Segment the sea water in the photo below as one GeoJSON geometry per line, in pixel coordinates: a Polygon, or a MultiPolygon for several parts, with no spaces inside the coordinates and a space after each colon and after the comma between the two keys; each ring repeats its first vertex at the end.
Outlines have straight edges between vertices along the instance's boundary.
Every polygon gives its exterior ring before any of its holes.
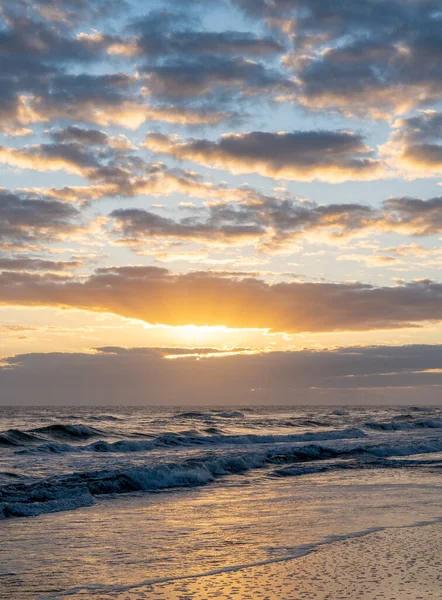
{"type": "Polygon", "coordinates": [[[310,407],[168,408],[50,407],[44,408],[0,408],[0,599],[60,598],[76,589],[84,590],[85,597],[102,598],[145,582],[192,575],[299,556],[324,543],[374,530],[437,521],[442,515],[441,495],[442,435],[442,409],[434,407],[350,408],[310,407]]]}

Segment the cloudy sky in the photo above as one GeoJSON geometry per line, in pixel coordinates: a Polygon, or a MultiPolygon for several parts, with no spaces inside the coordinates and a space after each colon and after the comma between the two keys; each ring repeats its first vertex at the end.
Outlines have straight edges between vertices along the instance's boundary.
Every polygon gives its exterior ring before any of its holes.
{"type": "Polygon", "coordinates": [[[39,0],[2,0],[0,14],[0,403],[105,403],[394,402],[438,402],[442,386],[442,118],[442,14],[439,0],[39,0]]]}

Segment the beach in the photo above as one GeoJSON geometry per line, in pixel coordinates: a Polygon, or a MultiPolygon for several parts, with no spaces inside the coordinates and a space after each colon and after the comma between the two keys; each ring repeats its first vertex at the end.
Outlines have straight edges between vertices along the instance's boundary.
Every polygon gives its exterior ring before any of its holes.
{"type": "Polygon", "coordinates": [[[389,529],[320,546],[303,557],[209,575],[197,576],[112,592],[81,592],[68,596],[73,599],[95,598],[101,600],[149,600],[202,600],[227,598],[238,600],[406,600],[424,600],[442,597],[442,574],[441,569],[442,543],[442,524],[389,529]]]}

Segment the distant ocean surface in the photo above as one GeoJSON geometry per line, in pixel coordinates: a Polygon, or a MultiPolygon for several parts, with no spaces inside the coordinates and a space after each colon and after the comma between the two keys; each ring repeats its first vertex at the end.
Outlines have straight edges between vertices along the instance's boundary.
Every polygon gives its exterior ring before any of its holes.
{"type": "Polygon", "coordinates": [[[119,407],[20,408],[0,407],[0,598],[56,598],[79,586],[89,598],[146,581],[263,562],[301,554],[319,544],[372,530],[435,521],[442,517],[442,409],[433,407],[349,407],[127,408],[119,407]]]}

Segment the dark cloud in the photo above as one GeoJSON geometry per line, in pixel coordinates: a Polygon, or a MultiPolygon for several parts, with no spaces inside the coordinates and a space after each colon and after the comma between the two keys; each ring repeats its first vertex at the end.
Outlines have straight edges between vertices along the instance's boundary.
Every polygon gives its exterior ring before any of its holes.
{"type": "Polygon", "coordinates": [[[426,201],[419,199],[407,197],[400,198],[392,198],[384,203],[386,210],[385,228],[417,236],[426,236],[438,234],[442,233],[442,197],[436,197],[426,201]]]}
{"type": "MultiPolygon", "coordinates": [[[[118,41],[111,36],[97,32],[91,34],[79,33],[71,30],[74,20],[65,20],[63,9],[69,7],[69,3],[53,2],[51,7],[59,11],[53,13],[54,19],[45,11],[44,3],[35,3],[26,10],[22,3],[6,3],[1,16],[3,22],[0,26],[0,58],[2,65],[0,76],[0,130],[9,133],[26,133],[31,125],[60,118],[70,118],[94,122],[109,120],[113,118],[109,111],[110,107],[121,110],[115,114],[116,121],[129,123],[128,110],[135,111],[136,97],[132,78],[118,73],[94,75],[80,71],[91,68],[91,63],[105,59],[107,50],[118,41]],[[121,112],[124,107],[126,114],[124,119],[121,112]]],[[[82,8],[78,2],[79,17],[82,8]]],[[[94,2],[89,6],[93,12],[94,2]]],[[[137,104],[136,110],[141,110],[137,104]]]]}
{"type": "Polygon", "coordinates": [[[28,133],[34,124],[68,119],[72,121],[94,123],[103,126],[113,123],[136,130],[147,118],[192,124],[213,124],[240,112],[231,98],[224,96],[227,90],[239,96],[276,93],[293,87],[279,70],[267,68],[266,64],[245,60],[244,56],[265,56],[282,51],[281,44],[270,37],[260,37],[248,32],[228,31],[210,32],[184,15],[157,12],[135,22],[129,27],[122,21],[119,35],[111,28],[106,29],[106,21],[101,20],[99,29],[89,31],[94,18],[106,14],[115,17],[122,4],[115,2],[68,2],[52,0],[45,3],[22,5],[7,1],[3,13],[3,26],[0,30],[0,58],[3,64],[0,79],[0,131],[17,134],[28,133]],[[174,99],[175,105],[149,105],[146,89],[152,98],[174,99]],[[115,66],[125,60],[127,65],[119,72],[115,66]],[[214,85],[220,88],[216,93],[208,88],[214,85]],[[97,72],[91,63],[100,63],[97,72]],[[81,23],[86,31],[77,30],[81,23]]]}
{"type": "Polygon", "coordinates": [[[91,389],[94,390],[92,401],[98,405],[121,404],[122,393],[128,404],[214,405],[219,404],[245,405],[250,403],[325,404],[363,403],[386,404],[418,404],[439,403],[440,397],[442,354],[442,346],[376,346],[343,348],[335,350],[278,352],[250,355],[244,354],[197,359],[190,357],[167,360],[160,349],[143,349],[105,348],[95,354],[68,353],[24,354],[4,359],[5,367],[0,368],[1,402],[5,404],[53,404],[75,405],[91,402],[91,389]]]}
{"type": "Polygon", "coordinates": [[[50,188],[43,192],[48,196],[72,201],[83,200],[87,201],[107,196],[133,196],[139,193],[152,193],[159,192],[162,183],[162,190],[167,194],[167,181],[177,189],[182,185],[192,188],[192,183],[197,184],[197,178],[181,170],[168,170],[163,163],[148,163],[135,153],[132,145],[125,136],[109,136],[101,131],[74,127],[70,127],[66,129],[52,132],[53,142],[24,146],[20,148],[0,146],[0,162],[13,166],[45,172],[63,170],[83,177],[94,185],[87,187],[66,186],[60,189],[50,188]]]}
{"type": "Polygon", "coordinates": [[[35,115],[35,120],[48,121],[56,119],[70,119],[75,121],[96,123],[100,125],[116,124],[135,130],[146,118],[146,108],[139,92],[140,85],[135,76],[117,72],[98,75],[87,73],[74,74],[58,73],[52,77],[48,89],[44,89],[41,94],[37,94],[28,101],[29,108],[35,115]]]}
{"type": "Polygon", "coordinates": [[[442,97],[441,70],[442,45],[440,4],[435,0],[364,0],[360,2],[325,0],[236,0],[235,4],[240,6],[251,15],[261,18],[291,37],[295,49],[285,57],[285,65],[293,69],[299,86],[298,100],[308,108],[338,110],[348,114],[369,114],[388,118],[392,112],[404,112],[411,107],[423,106],[442,97]]]}
{"type": "Polygon", "coordinates": [[[57,142],[77,141],[83,144],[102,145],[107,145],[109,142],[109,136],[104,132],[93,129],[87,129],[76,126],[70,126],[65,129],[51,132],[51,137],[57,142]]]}
{"type": "Polygon", "coordinates": [[[322,232],[334,237],[345,237],[375,226],[381,217],[377,212],[367,206],[354,204],[319,206],[313,203],[302,203],[291,200],[251,193],[248,200],[210,203],[206,209],[199,210],[196,215],[180,219],[166,218],[142,209],[118,209],[112,212],[110,216],[113,220],[113,233],[120,237],[120,241],[136,247],[153,238],[172,238],[216,244],[242,244],[259,243],[260,249],[270,251],[279,247],[282,243],[311,233],[322,232]]]}
{"type": "Polygon", "coordinates": [[[239,105],[254,97],[272,97],[291,94],[295,85],[277,68],[271,68],[265,61],[257,62],[254,57],[265,58],[269,55],[282,52],[283,48],[279,42],[271,37],[260,37],[252,33],[232,30],[220,31],[207,31],[193,13],[176,13],[165,11],[155,11],[133,23],[129,30],[133,37],[128,41],[126,49],[122,46],[120,51],[135,54],[142,63],[140,71],[147,76],[146,89],[151,98],[173,102],[175,107],[183,106],[199,112],[204,105],[212,112],[239,112],[239,105]]]}
{"type": "Polygon", "coordinates": [[[230,105],[234,102],[232,98],[243,98],[268,95],[273,96],[293,93],[294,84],[277,70],[266,67],[263,63],[249,60],[239,57],[209,56],[202,58],[185,58],[181,57],[169,60],[159,65],[146,65],[142,71],[147,74],[147,88],[153,97],[170,100],[185,100],[192,101],[206,97],[212,97],[211,104],[217,106],[230,105]]]}
{"type": "Polygon", "coordinates": [[[53,142],[21,146],[21,148],[0,146],[0,163],[22,168],[45,172],[62,170],[84,177],[92,186],[65,186],[61,188],[46,188],[40,191],[48,197],[73,202],[83,203],[105,197],[147,195],[167,195],[173,192],[179,192],[198,197],[207,197],[216,192],[227,195],[235,192],[230,192],[223,186],[217,186],[205,181],[194,172],[177,168],[171,169],[161,162],[148,162],[139,155],[132,144],[124,135],[112,136],[98,130],[73,126],[60,130],[53,130],[50,134],[53,142]]]}
{"type": "Polygon", "coordinates": [[[136,37],[132,43],[136,44],[138,53],[147,57],[161,57],[173,55],[230,54],[259,56],[282,52],[283,48],[278,41],[270,37],[259,37],[250,32],[230,31],[204,31],[195,16],[187,13],[176,13],[165,11],[154,11],[132,23],[129,29],[136,37]]]}
{"type": "Polygon", "coordinates": [[[424,322],[442,320],[442,284],[427,280],[391,287],[380,287],[358,283],[345,284],[335,283],[280,283],[272,285],[255,278],[229,278],[203,272],[183,274],[173,274],[167,270],[150,267],[132,267],[130,271],[117,267],[99,271],[83,281],[62,280],[56,281],[35,275],[4,272],[0,278],[0,304],[11,304],[67,307],[113,313],[126,317],[141,319],[152,324],[220,326],[239,328],[265,328],[285,332],[365,331],[370,330],[408,327],[424,322]]]}
{"type": "Polygon", "coordinates": [[[17,15],[5,13],[4,18],[7,26],[0,33],[0,56],[18,61],[23,60],[30,60],[34,61],[41,60],[50,65],[71,62],[94,61],[100,59],[100,53],[104,52],[110,41],[102,36],[80,35],[75,37],[64,27],[46,20],[32,18],[24,13],[17,15]]]}
{"type": "Polygon", "coordinates": [[[262,252],[289,250],[292,243],[308,236],[322,240],[345,239],[361,233],[396,233],[415,236],[430,236],[442,233],[442,199],[438,197],[427,200],[408,197],[389,198],[379,209],[357,203],[321,205],[288,197],[268,196],[247,188],[235,189],[212,187],[184,172],[173,172],[159,166],[146,176],[133,177],[129,170],[110,166],[97,166],[86,170],[90,178],[98,183],[89,187],[46,189],[44,197],[24,193],[18,194],[4,191],[0,198],[0,215],[4,216],[0,230],[0,239],[5,244],[48,241],[52,235],[55,241],[67,232],[74,234],[82,231],[81,213],[71,205],[51,198],[62,198],[66,200],[94,199],[107,195],[133,196],[137,194],[166,194],[174,191],[205,198],[213,196],[205,205],[194,210],[184,217],[167,217],[141,208],[120,208],[113,211],[102,225],[118,242],[139,251],[154,240],[175,240],[179,242],[194,242],[210,245],[253,245],[262,252]]]}
{"type": "Polygon", "coordinates": [[[33,196],[15,194],[6,190],[0,190],[0,245],[9,246],[20,245],[29,243],[59,240],[69,234],[73,235],[81,231],[82,225],[79,211],[73,206],[54,200],[46,200],[33,196]]]}
{"type": "Polygon", "coordinates": [[[395,122],[390,138],[386,144],[381,147],[381,151],[388,161],[407,177],[429,177],[442,175],[442,113],[434,110],[427,110],[409,118],[399,119],[395,122]]]}
{"type": "Polygon", "coordinates": [[[297,102],[313,110],[340,111],[348,115],[365,114],[390,118],[392,113],[400,113],[440,101],[442,95],[441,74],[442,43],[440,6],[436,0],[364,0],[356,3],[349,0],[274,0],[235,0],[233,4],[242,8],[250,16],[260,18],[270,34],[256,34],[246,30],[223,29],[209,30],[189,7],[158,10],[136,19],[127,10],[117,26],[115,18],[124,6],[121,2],[85,2],[81,0],[53,0],[18,3],[8,0],[2,13],[4,24],[0,31],[0,56],[2,63],[0,82],[0,128],[7,133],[24,133],[35,124],[65,119],[101,125],[115,124],[135,129],[150,118],[191,125],[218,123],[232,114],[241,114],[257,99],[297,102]],[[271,59],[287,50],[280,65],[271,59]],[[98,16],[100,29],[90,30],[98,16]]]}
{"type": "Polygon", "coordinates": [[[246,224],[235,223],[233,219],[217,223],[210,219],[205,222],[197,219],[189,218],[178,220],[163,217],[142,209],[117,209],[109,215],[114,219],[117,234],[121,230],[125,237],[125,243],[138,245],[149,238],[176,238],[181,240],[200,241],[211,243],[229,243],[243,240],[247,242],[264,234],[264,230],[261,226],[252,223],[246,224]]]}
{"type": "Polygon", "coordinates": [[[278,133],[254,131],[254,132],[224,134],[217,142],[206,139],[191,139],[187,141],[160,134],[149,134],[144,145],[155,151],[171,155],[178,159],[195,161],[201,164],[229,170],[234,173],[249,173],[256,172],[269,177],[309,181],[315,179],[330,181],[377,179],[383,174],[383,167],[381,162],[373,157],[373,152],[364,142],[362,136],[348,131],[297,131],[289,133],[283,132],[278,133]]]}
{"type": "Polygon", "coordinates": [[[96,123],[100,125],[116,124],[135,129],[145,120],[147,110],[137,90],[139,86],[133,77],[120,73],[97,75],[83,73],[79,74],[64,73],[62,69],[50,66],[30,58],[24,59],[14,57],[6,62],[6,68],[0,75],[0,129],[7,133],[23,133],[29,131],[27,127],[37,123],[63,119],[70,119],[75,121],[96,123]]]}
{"type": "Polygon", "coordinates": [[[2,6],[8,13],[17,14],[27,13],[46,20],[67,26],[75,26],[80,22],[94,22],[96,18],[101,18],[109,16],[117,16],[120,11],[127,9],[128,3],[124,0],[39,0],[36,2],[33,0],[23,0],[19,3],[14,0],[4,0],[2,6]]]}
{"type": "Polygon", "coordinates": [[[67,271],[75,269],[82,265],[83,263],[77,260],[65,261],[56,261],[22,256],[9,258],[0,256],[0,270],[9,271],[67,271]]]}

